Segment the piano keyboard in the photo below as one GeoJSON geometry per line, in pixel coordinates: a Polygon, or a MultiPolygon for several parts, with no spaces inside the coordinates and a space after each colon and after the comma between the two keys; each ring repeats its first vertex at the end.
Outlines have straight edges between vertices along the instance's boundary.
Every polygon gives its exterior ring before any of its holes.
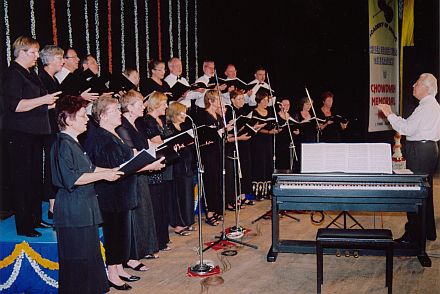
{"type": "Polygon", "coordinates": [[[278,184],[280,189],[294,190],[301,189],[329,190],[387,190],[418,191],[421,189],[420,185],[411,183],[354,183],[346,182],[348,183],[322,182],[291,182],[293,181],[283,182],[279,181],[278,184]]]}

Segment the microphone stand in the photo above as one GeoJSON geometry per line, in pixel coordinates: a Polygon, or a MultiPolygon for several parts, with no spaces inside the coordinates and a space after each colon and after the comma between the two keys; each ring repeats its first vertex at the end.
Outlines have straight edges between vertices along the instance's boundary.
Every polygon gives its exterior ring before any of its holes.
{"type": "Polygon", "coordinates": [[[290,165],[290,169],[293,170],[293,163],[294,161],[298,161],[298,157],[297,156],[295,147],[292,133],[288,118],[288,113],[283,107],[282,109],[283,113],[285,114],[288,131],[290,139],[289,149],[289,153],[290,157],[289,156],[290,162],[289,160],[290,165]]]}
{"type": "Polygon", "coordinates": [[[227,237],[225,231],[225,223],[224,219],[225,211],[225,173],[226,175],[225,168],[225,143],[227,134],[226,123],[226,119],[223,111],[225,108],[221,93],[219,89],[219,85],[218,78],[216,70],[214,70],[214,75],[216,80],[217,88],[221,110],[222,119],[224,126],[222,137],[222,210],[223,216],[221,236],[216,236],[217,240],[213,242],[203,250],[203,252],[208,250],[214,246],[225,241],[234,242],[243,245],[258,249],[258,247],[254,245],[249,244],[227,237]]]}
{"type": "MultiPolygon", "coordinates": [[[[197,159],[197,182],[199,183],[199,187],[197,195],[198,215],[198,243],[199,263],[188,268],[188,272],[195,275],[203,276],[214,271],[215,267],[211,265],[204,263],[203,258],[203,248],[202,225],[202,212],[201,201],[204,191],[204,187],[202,175],[204,171],[203,172],[203,167],[200,154],[200,146],[197,132],[197,128],[192,118],[188,115],[185,116],[190,119],[194,135],[194,139],[197,159]]],[[[206,198],[205,200],[205,207],[206,205],[206,198]]]]}
{"type": "MultiPolygon", "coordinates": [[[[276,134],[274,134],[273,137],[273,171],[275,171],[276,167],[276,134]]],[[[259,217],[251,222],[253,224],[258,221],[262,219],[266,219],[271,217],[272,215],[272,210],[273,209],[269,210],[259,217]]],[[[275,107],[275,97],[273,97],[272,106],[276,123],[276,127],[278,130],[279,126],[279,123],[277,113],[275,107]]],[[[286,216],[298,222],[301,220],[297,218],[286,213],[288,212],[285,211],[279,211],[279,215],[286,216]]],[[[267,71],[267,76],[270,94],[271,98],[272,96],[272,90],[271,86],[268,72],[267,71]]],[[[272,199],[272,201],[272,207],[274,204],[272,199]]],[[[290,133],[290,128],[289,131],[290,133]]]]}
{"type": "Polygon", "coordinates": [[[238,139],[238,134],[236,122],[236,114],[234,109],[232,105],[226,105],[229,106],[232,112],[232,118],[234,122],[233,128],[234,140],[235,149],[233,157],[234,163],[233,170],[234,168],[234,181],[235,203],[235,226],[231,227],[230,230],[232,232],[236,232],[241,233],[241,237],[244,231],[243,227],[239,226],[239,217],[241,208],[239,204],[238,198],[241,197],[241,184],[242,174],[240,158],[239,151],[238,142],[237,137],[238,139]],[[238,180],[238,185],[237,183],[238,180]]]}
{"type": "Polygon", "coordinates": [[[313,104],[312,100],[308,91],[307,87],[305,85],[305,90],[308,98],[311,105],[311,107],[315,120],[317,128],[317,143],[319,143],[320,139],[320,127],[317,118],[315,110],[313,104]]]}

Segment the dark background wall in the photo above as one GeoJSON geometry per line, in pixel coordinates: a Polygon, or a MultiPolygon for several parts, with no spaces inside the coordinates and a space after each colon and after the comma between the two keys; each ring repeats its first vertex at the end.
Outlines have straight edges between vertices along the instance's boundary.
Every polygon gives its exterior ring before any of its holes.
{"type": "MultiPolygon", "coordinates": [[[[313,98],[317,100],[322,91],[329,90],[335,93],[335,107],[351,120],[350,128],[346,133],[346,140],[352,142],[392,141],[393,132],[367,133],[368,93],[368,0],[306,0],[292,1],[244,0],[187,0],[192,15],[197,2],[198,51],[198,69],[195,68],[194,30],[189,31],[190,69],[189,78],[191,82],[200,74],[203,58],[215,59],[219,76],[223,76],[224,68],[229,62],[237,65],[239,77],[246,81],[252,80],[255,66],[262,65],[267,68],[272,86],[278,97],[289,97],[295,106],[297,100],[305,95],[305,85],[313,98]]],[[[439,0],[415,0],[415,47],[404,49],[405,63],[402,89],[404,96],[403,116],[409,115],[415,106],[411,87],[421,72],[431,72],[439,77],[439,0]]],[[[5,28],[3,10],[3,1],[8,1],[10,12],[11,41],[21,34],[30,35],[29,1],[19,0],[0,0],[0,72],[6,67],[5,28]]],[[[37,37],[43,46],[51,43],[50,0],[37,0],[36,4],[37,24],[37,37]]],[[[113,24],[113,67],[116,72],[121,69],[121,58],[119,1],[114,1],[112,20],[113,24]]],[[[151,47],[150,58],[158,58],[157,43],[157,1],[148,0],[150,20],[151,47]]],[[[167,60],[170,55],[168,28],[168,1],[161,1],[162,37],[162,58],[167,60]]],[[[127,11],[126,38],[127,66],[134,66],[133,29],[128,21],[132,15],[127,11]]],[[[145,35],[145,1],[139,0],[139,36],[145,35]]],[[[75,35],[84,39],[85,30],[83,18],[78,17],[73,20],[75,35]]],[[[68,46],[67,28],[61,19],[59,23],[60,45],[64,47],[68,46]]],[[[140,48],[141,58],[141,74],[145,80],[146,50],[143,44],[140,48]]],[[[80,13],[84,10],[83,1],[72,0],[72,10],[80,13]]],[[[106,37],[106,15],[100,14],[101,36],[106,37]]],[[[107,45],[104,41],[101,45],[103,70],[108,68],[105,52],[107,45]]],[[[5,202],[6,197],[0,197],[0,211],[10,208],[10,201],[5,202]]],[[[66,1],[55,1],[58,12],[65,10],[66,1]]],[[[85,54],[85,43],[74,44],[80,54],[85,54]]],[[[126,1],[126,11],[132,10],[133,1],[126,1]]],[[[191,16],[189,20],[189,27],[194,26],[196,20],[191,16]]],[[[99,0],[100,7],[105,7],[107,1],[99,0]]],[[[90,32],[93,38],[95,28],[91,25],[90,32]]],[[[177,1],[172,1],[175,14],[177,1]]],[[[182,6],[186,1],[180,0],[182,6]]]]}

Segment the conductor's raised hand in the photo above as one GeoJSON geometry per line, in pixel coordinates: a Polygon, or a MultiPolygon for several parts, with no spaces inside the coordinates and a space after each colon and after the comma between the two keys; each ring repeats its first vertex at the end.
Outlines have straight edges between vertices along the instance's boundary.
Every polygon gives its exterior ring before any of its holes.
{"type": "Polygon", "coordinates": [[[376,106],[381,112],[382,110],[383,114],[387,117],[394,112],[391,109],[390,105],[386,104],[379,104],[376,106]]]}

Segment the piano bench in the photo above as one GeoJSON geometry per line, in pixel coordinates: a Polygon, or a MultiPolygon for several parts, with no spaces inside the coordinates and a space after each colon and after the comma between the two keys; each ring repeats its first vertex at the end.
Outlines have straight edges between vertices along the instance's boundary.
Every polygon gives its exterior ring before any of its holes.
{"type": "Polygon", "coordinates": [[[386,250],[386,279],[385,286],[388,287],[388,293],[392,294],[393,264],[393,254],[394,244],[391,230],[384,229],[344,229],[322,228],[318,230],[316,237],[317,272],[317,293],[321,294],[321,286],[323,283],[323,254],[324,248],[358,249],[386,250]]]}

